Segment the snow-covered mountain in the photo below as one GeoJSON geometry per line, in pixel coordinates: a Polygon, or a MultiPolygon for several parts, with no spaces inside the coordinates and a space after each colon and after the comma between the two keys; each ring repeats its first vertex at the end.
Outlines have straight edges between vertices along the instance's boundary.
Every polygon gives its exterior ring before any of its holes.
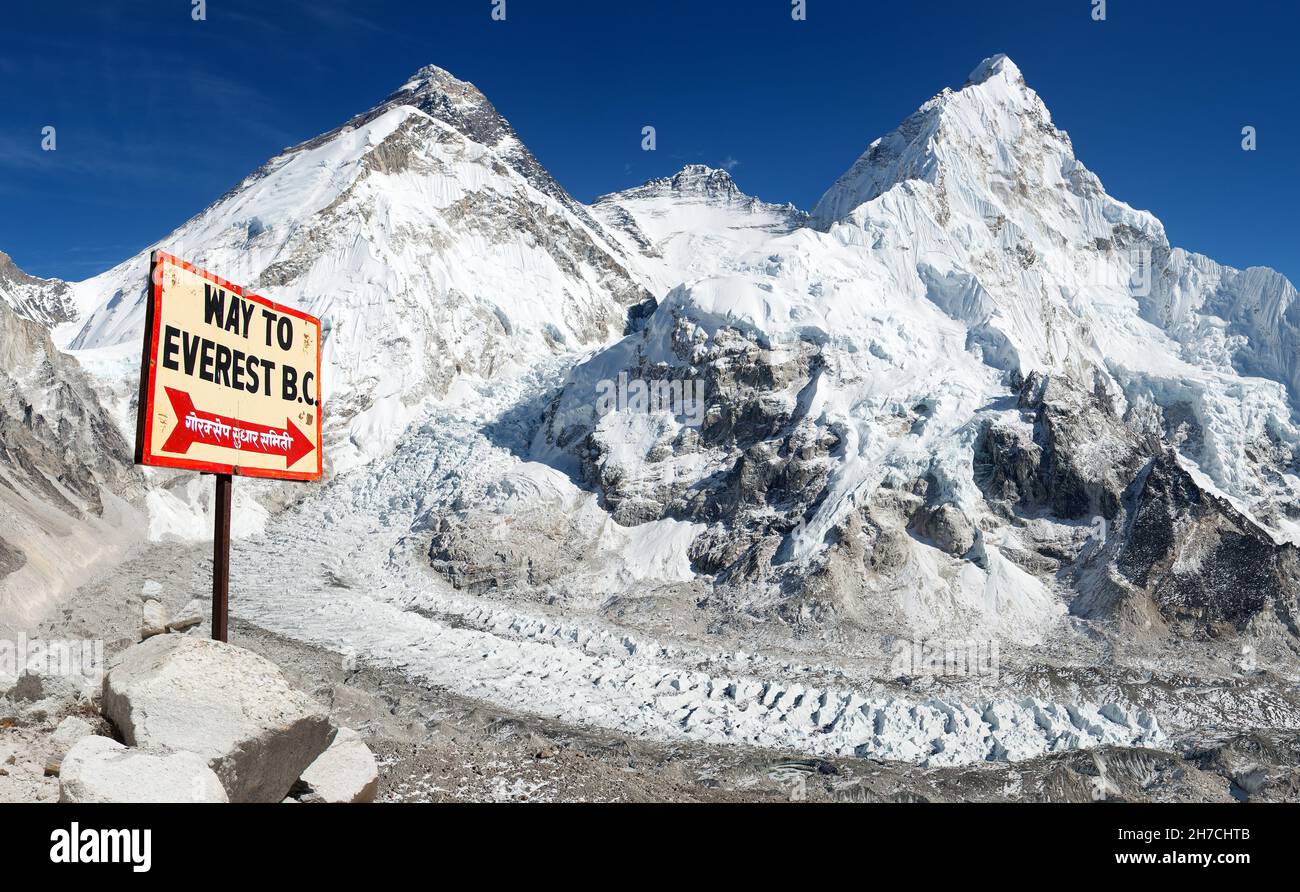
{"type": "Polygon", "coordinates": [[[672,176],[654,179],[640,186],[596,198],[591,211],[621,240],[629,252],[641,256],[641,266],[659,295],[683,282],[717,274],[729,268],[733,258],[756,248],[775,235],[786,233],[806,223],[808,215],[790,205],[773,205],[742,193],[729,172],[693,163],[672,176]]]}
{"type": "Polygon", "coordinates": [[[461,376],[481,380],[515,373],[548,356],[604,342],[623,331],[630,315],[648,310],[650,293],[629,273],[622,248],[546,172],[478,89],[431,65],[421,70],[379,105],[340,127],[275,157],[206,210],[152,247],[101,275],[73,286],[79,321],[60,328],[61,340],[74,351],[101,350],[124,344],[124,361],[142,334],[148,251],[158,246],[278,301],[297,306],[321,317],[325,331],[323,385],[330,398],[326,426],[329,470],[339,470],[384,451],[423,399],[444,395],[461,376]]]}
{"type": "Polygon", "coordinates": [[[782,617],[798,628],[848,624],[898,634],[964,630],[1040,642],[1074,614],[1129,620],[1141,633],[1168,624],[1197,635],[1252,628],[1300,629],[1292,539],[1297,517],[1296,292],[1270,270],[1235,271],[1170,246],[1157,219],[1108,196],[1011,61],[1001,55],[981,63],[960,90],[945,90],[867,151],[825,194],[813,212],[813,225],[769,236],[707,277],[687,280],[664,298],[643,329],[579,365],[550,411],[535,451],[585,481],[624,524],[670,517],[703,525],[690,550],[694,568],[716,583],[716,601],[782,617]],[[620,379],[707,395],[696,425],[684,411],[601,406],[601,389],[620,379]],[[1234,595],[1230,581],[1262,561],[1268,568],[1250,599],[1234,595]],[[1158,532],[1137,522],[1163,504],[1158,532]]]}
{"type": "MultiPolygon", "coordinates": [[[[960,90],[945,90],[864,153],[807,214],[744,195],[728,173],[699,165],[580,206],[550,177],[480,91],[435,67],[425,68],[375,108],[271,161],[159,245],[325,319],[330,463],[336,472],[387,452],[423,406],[589,352],[554,399],[514,407],[509,422],[537,432],[524,452],[592,490],[611,520],[625,528],[667,521],[708,602],[779,616],[797,628],[976,629],[1037,642],[1073,613],[1188,622],[1195,631],[1226,621],[1240,630],[1270,609],[1285,626],[1293,622],[1294,596],[1283,572],[1254,607],[1219,610],[1215,594],[1182,579],[1133,574],[1132,532],[1154,467],[1181,492],[1285,565],[1297,529],[1295,288],[1271,270],[1235,271],[1169,246],[1158,219],[1108,196],[1007,57],[984,61],[960,90]],[[685,401],[657,412],[600,394],[639,381],[685,401]]],[[[71,286],[71,301],[9,300],[59,326],[58,339],[100,372],[130,363],[140,334],[146,251],[100,276],[71,286]]],[[[453,579],[480,577],[473,553],[483,542],[451,516],[434,530],[430,552],[453,579]]],[[[61,285],[24,284],[23,294],[65,295],[61,285]]],[[[130,415],[126,392],[108,399],[123,420],[130,415]]],[[[1211,552],[1232,547],[1211,536],[1211,552]]]]}
{"type": "MultiPolygon", "coordinates": [[[[655,735],[955,764],[1097,745],[1159,744],[1165,731],[1243,724],[1242,716],[1267,711],[1276,727],[1300,727],[1290,696],[1236,670],[1238,647],[1290,679],[1300,647],[1300,427],[1300,318],[1294,286],[1270,269],[1235,270],[1170,246],[1158,219],[1107,195],[1011,60],[998,55],[869,146],[808,214],[745,195],[727,172],[697,165],[581,206],[551,178],[477,89],[429,66],[374,109],[275,158],[158,246],[325,320],[327,483],[298,489],[240,482],[236,514],[254,518],[241,560],[285,572],[237,579],[236,614],[253,623],[519,709],[655,735]],[[897,645],[938,639],[1001,644],[1004,678],[944,681],[897,664],[897,645]],[[1180,672],[1237,692],[1202,704],[1180,672]]],[[[71,454],[44,435],[10,465],[74,478],[142,502],[153,534],[207,526],[181,518],[191,484],[87,464],[88,452],[121,455],[104,418],[130,425],[148,251],[93,279],[69,285],[0,277],[0,331],[20,397],[0,418],[17,431],[33,405],[80,446],[71,454]],[[71,355],[51,353],[36,318],[71,355]],[[67,381],[77,403],[51,401],[67,381]]]]}
{"type": "Polygon", "coordinates": [[[46,327],[67,312],[62,300],[66,286],[26,275],[2,254],[0,258],[0,382],[0,635],[39,615],[54,595],[82,578],[99,561],[109,562],[119,546],[136,538],[141,519],[129,503],[141,493],[141,483],[131,464],[131,450],[122,432],[99,400],[96,386],[75,360],[56,349],[46,327]]]}
{"type": "Polygon", "coordinates": [[[71,303],[71,287],[61,280],[48,280],[29,275],[17,267],[9,256],[0,251],[0,297],[16,314],[48,327],[71,320],[75,312],[71,303]]]}

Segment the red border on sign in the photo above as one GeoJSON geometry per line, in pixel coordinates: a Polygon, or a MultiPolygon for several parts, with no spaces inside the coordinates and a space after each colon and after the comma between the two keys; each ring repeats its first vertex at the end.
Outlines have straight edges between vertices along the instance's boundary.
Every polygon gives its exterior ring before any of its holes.
{"type": "Polygon", "coordinates": [[[309,481],[321,479],[323,472],[323,445],[322,441],[323,407],[321,374],[321,337],[317,337],[316,449],[317,459],[315,471],[296,471],[259,468],[244,468],[236,465],[201,461],[179,457],[156,455],[152,452],[152,418],[155,407],[156,363],[161,324],[162,266],[171,264],[195,274],[244,299],[252,301],[277,312],[315,323],[320,334],[320,320],[300,310],[279,304],[255,294],[163,251],[154,251],[151,257],[148,282],[149,298],[146,304],[146,336],[142,353],[141,384],[138,413],[135,462],[148,466],[177,468],[205,472],[284,480],[309,481]]]}

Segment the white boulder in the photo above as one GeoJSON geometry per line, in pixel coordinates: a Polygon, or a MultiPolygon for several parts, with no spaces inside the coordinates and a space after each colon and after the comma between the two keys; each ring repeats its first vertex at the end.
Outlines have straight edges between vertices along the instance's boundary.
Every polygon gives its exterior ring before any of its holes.
{"type": "Polygon", "coordinates": [[[378,790],[378,766],[372,753],[357,732],[346,728],[340,728],[328,749],[318,757],[302,775],[301,781],[308,788],[299,798],[305,802],[348,803],[369,803],[375,800],[378,790]]]}
{"type": "Polygon", "coordinates": [[[168,619],[166,608],[159,600],[144,600],[142,606],[141,638],[145,639],[165,633],[167,629],[168,619]]]}
{"type": "Polygon", "coordinates": [[[181,803],[192,802],[225,803],[228,797],[218,777],[200,756],[188,752],[154,753],[128,748],[106,737],[88,736],[78,741],[64,759],[60,771],[60,801],[75,803],[181,803]]]}
{"type": "Polygon", "coordinates": [[[207,614],[208,604],[200,599],[192,599],[171,618],[167,626],[168,630],[175,632],[183,631],[201,624],[207,614]]]}
{"type": "Polygon", "coordinates": [[[8,695],[15,701],[35,702],[51,700],[68,705],[94,699],[96,677],[87,676],[79,667],[50,666],[28,666],[22,673],[8,695]]]}
{"type": "Polygon", "coordinates": [[[291,688],[274,664],[247,650],[218,641],[182,635],[158,635],[125,651],[104,679],[103,709],[129,744],[143,748],[193,752],[203,757],[221,780],[232,802],[280,802],[308,766],[328,747],[332,731],[326,712],[308,696],[291,688]]]}
{"type": "Polygon", "coordinates": [[[96,734],[95,729],[91,722],[80,716],[72,715],[63,719],[57,727],[52,736],[56,751],[60,754],[68,752],[72,746],[84,738],[96,734]]]}

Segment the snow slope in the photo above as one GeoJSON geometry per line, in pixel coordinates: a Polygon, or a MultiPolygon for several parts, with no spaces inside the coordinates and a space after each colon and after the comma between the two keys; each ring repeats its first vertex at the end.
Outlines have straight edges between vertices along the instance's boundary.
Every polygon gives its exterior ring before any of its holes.
{"type": "Polygon", "coordinates": [[[694,565],[724,582],[775,586],[787,595],[786,618],[826,614],[903,631],[970,630],[1026,642],[1042,640],[1061,624],[1073,595],[1066,577],[1094,519],[1117,520],[1125,487],[1160,443],[1176,448],[1212,489],[1243,505],[1280,540],[1295,526],[1297,435],[1293,407],[1295,289],[1283,277],[1261,269],[1242,273],[1169,247],[1159,220],[1107,195],[1011,60],[999,55],[980,64],[960,90],[945,90],[867,151],[819,200],[810,226],[772,235],[727,260],[711,277],[697,260],[640,331],[577,366],[549,414],[533,453],[582,477],[626,520],[674,517],[712,525],[693,546],[694,565]],[[658,412],[649,428],[636,410],[597,411],[600,384],[619,377],[704,382],[710,394],[708,420],[696,432],[679,413],[658,412]],[[984,476],[1007,472],[1016,452],[997,451],[985,462],[991,431],[1022,439],[1034,455],[1020,502],[1010,506],[991,497],[984,476]]]}
{"type": "Polygon", "coordinates": [[[596,198],[591,210],[639,261],[657,294],[663,294],[680,283],[718,274],[731,269],[735,258],[761,246],[773,236],[791,231],[807,222],[807,215],[790,205],[774,205],[742,193],[729,172],[691,163],[671,177],[659,178],[630,189],[596,198]]]}
{"type": "MultiPolygon", "coordinates": [[[[514,374],[541,358],[618,335],[626,325],[627,309],[650,296],[629,274],[623,253],[595,221],[548,176],[479,90],[432,66],[422,70],[380,105],[339,128],[279,155],[157,246],[272,298],[321,316],[326,335],[323,350],[329,471],[338,472],[385,451],[424,398],[441,395],[462,375],[484,379],[514,374]]],[[[144,319],[143,297],[149,250],[98,276],[72,286],[79,320],[59,328],[60,342],[76,352],[138,342],[144,319]]]]}

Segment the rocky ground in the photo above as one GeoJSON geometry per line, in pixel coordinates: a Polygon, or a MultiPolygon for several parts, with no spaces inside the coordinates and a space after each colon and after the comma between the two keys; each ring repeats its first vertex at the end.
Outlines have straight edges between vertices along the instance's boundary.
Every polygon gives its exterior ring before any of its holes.
{"type": "MultiPolygon", "coordinates": [[[[1157,750],[1109,747],[1043,757],[1022,763],[997,763],[971,768],[923,768],[906,764],[847,758],[821,759],[749,747],[662,743],[594,731],[516,713],[414,684],[397,673],[347,667],[343,656],[286,640],[242,623],[235,623],[230,640],[278,663],[292,682],[324,705],[336,723],[357,729],[374,752],[380,767],[379,802],[513,801],[668,802],[785,801],[878,802],[1024,801],[1036,802],[1139,801],[1231,802],[1235,799],[1294,801],[1300,793],[1300,771],[1281,772],[1261,766],[1300,754],[1300,739],[1247,735],[1219,746],[1180,754],[1157,750]]],[[[56,760],[59,747],[54,717],[19,711],[0,721],[4,771],[0,778],[0,801],[57,801],[59,789],[56,760]]],[[[113,730],[92,708],[73,709],[106,734],[113,730]]]]}
{"type": "MultiPolygon", "coordinates": [[[[1207,761],[1205,767],[1167,751],[1111,748],[967,769],[927,769],[901,763],[845,758],[803,758],[800,754],[740,746],[669,744],[585,729],[504,710],[411,683],[396,673],[342,668],[339,657],[244,626],[233,639],[277,661],[293,679],[327,703],[335,720],[363,730],[380,763],[382,801],[609,801],[648,802],[759,801],[924,802],[965,801],[1232,801],[1234,784],[1207,761]]],[[[1300,777],[1297,771],[1286,789],[1294,797],[1300,777]]]]}
{"type": "MultiPolygon", "coordinates": [[[[457,695],[437,685],[418,683],[400,672],[361,664],[352,656],[286,639],[238,619],[232,622],[230,642],[273,661],[291,684],[326,709],[333,724],[358,731],[380,764],[378,801],[841,801],[845,802],[914,801],[1295,801],[1300,795],[1300,735],[1280,733],[1224,735],[1218,741],[1174,742],[1162,749],[1107,746],[1049,755],[1025,761],[936,768],[862,758],[811,758],[801,753],[737,745],[655,741],[547,719],[457,695]]],[[[31,691],[20,685],[0,698],[0,801],[58,801],[61,759],[78,732],[122,736],[101,714],[90,693],[82,700],[71,690],[31,691]]],[[[80,591],[61,615],[31,633],[52,638],[80,635],[88,628],[107,630],[106,655],[110,663],[140,635],[140,594],[124,591],[114,579],[135,578],[141,561],[157,576],[159,549],[148,549],[116,573],[80,591]]],[[[163,584],[159,590],[168,613],[182,613],[185,588],[163,584]]],[[[182,634],[207,636],[206,621],[182,634]]],[[[196,550],[176,545],[173,559],[196,550]]]]}

